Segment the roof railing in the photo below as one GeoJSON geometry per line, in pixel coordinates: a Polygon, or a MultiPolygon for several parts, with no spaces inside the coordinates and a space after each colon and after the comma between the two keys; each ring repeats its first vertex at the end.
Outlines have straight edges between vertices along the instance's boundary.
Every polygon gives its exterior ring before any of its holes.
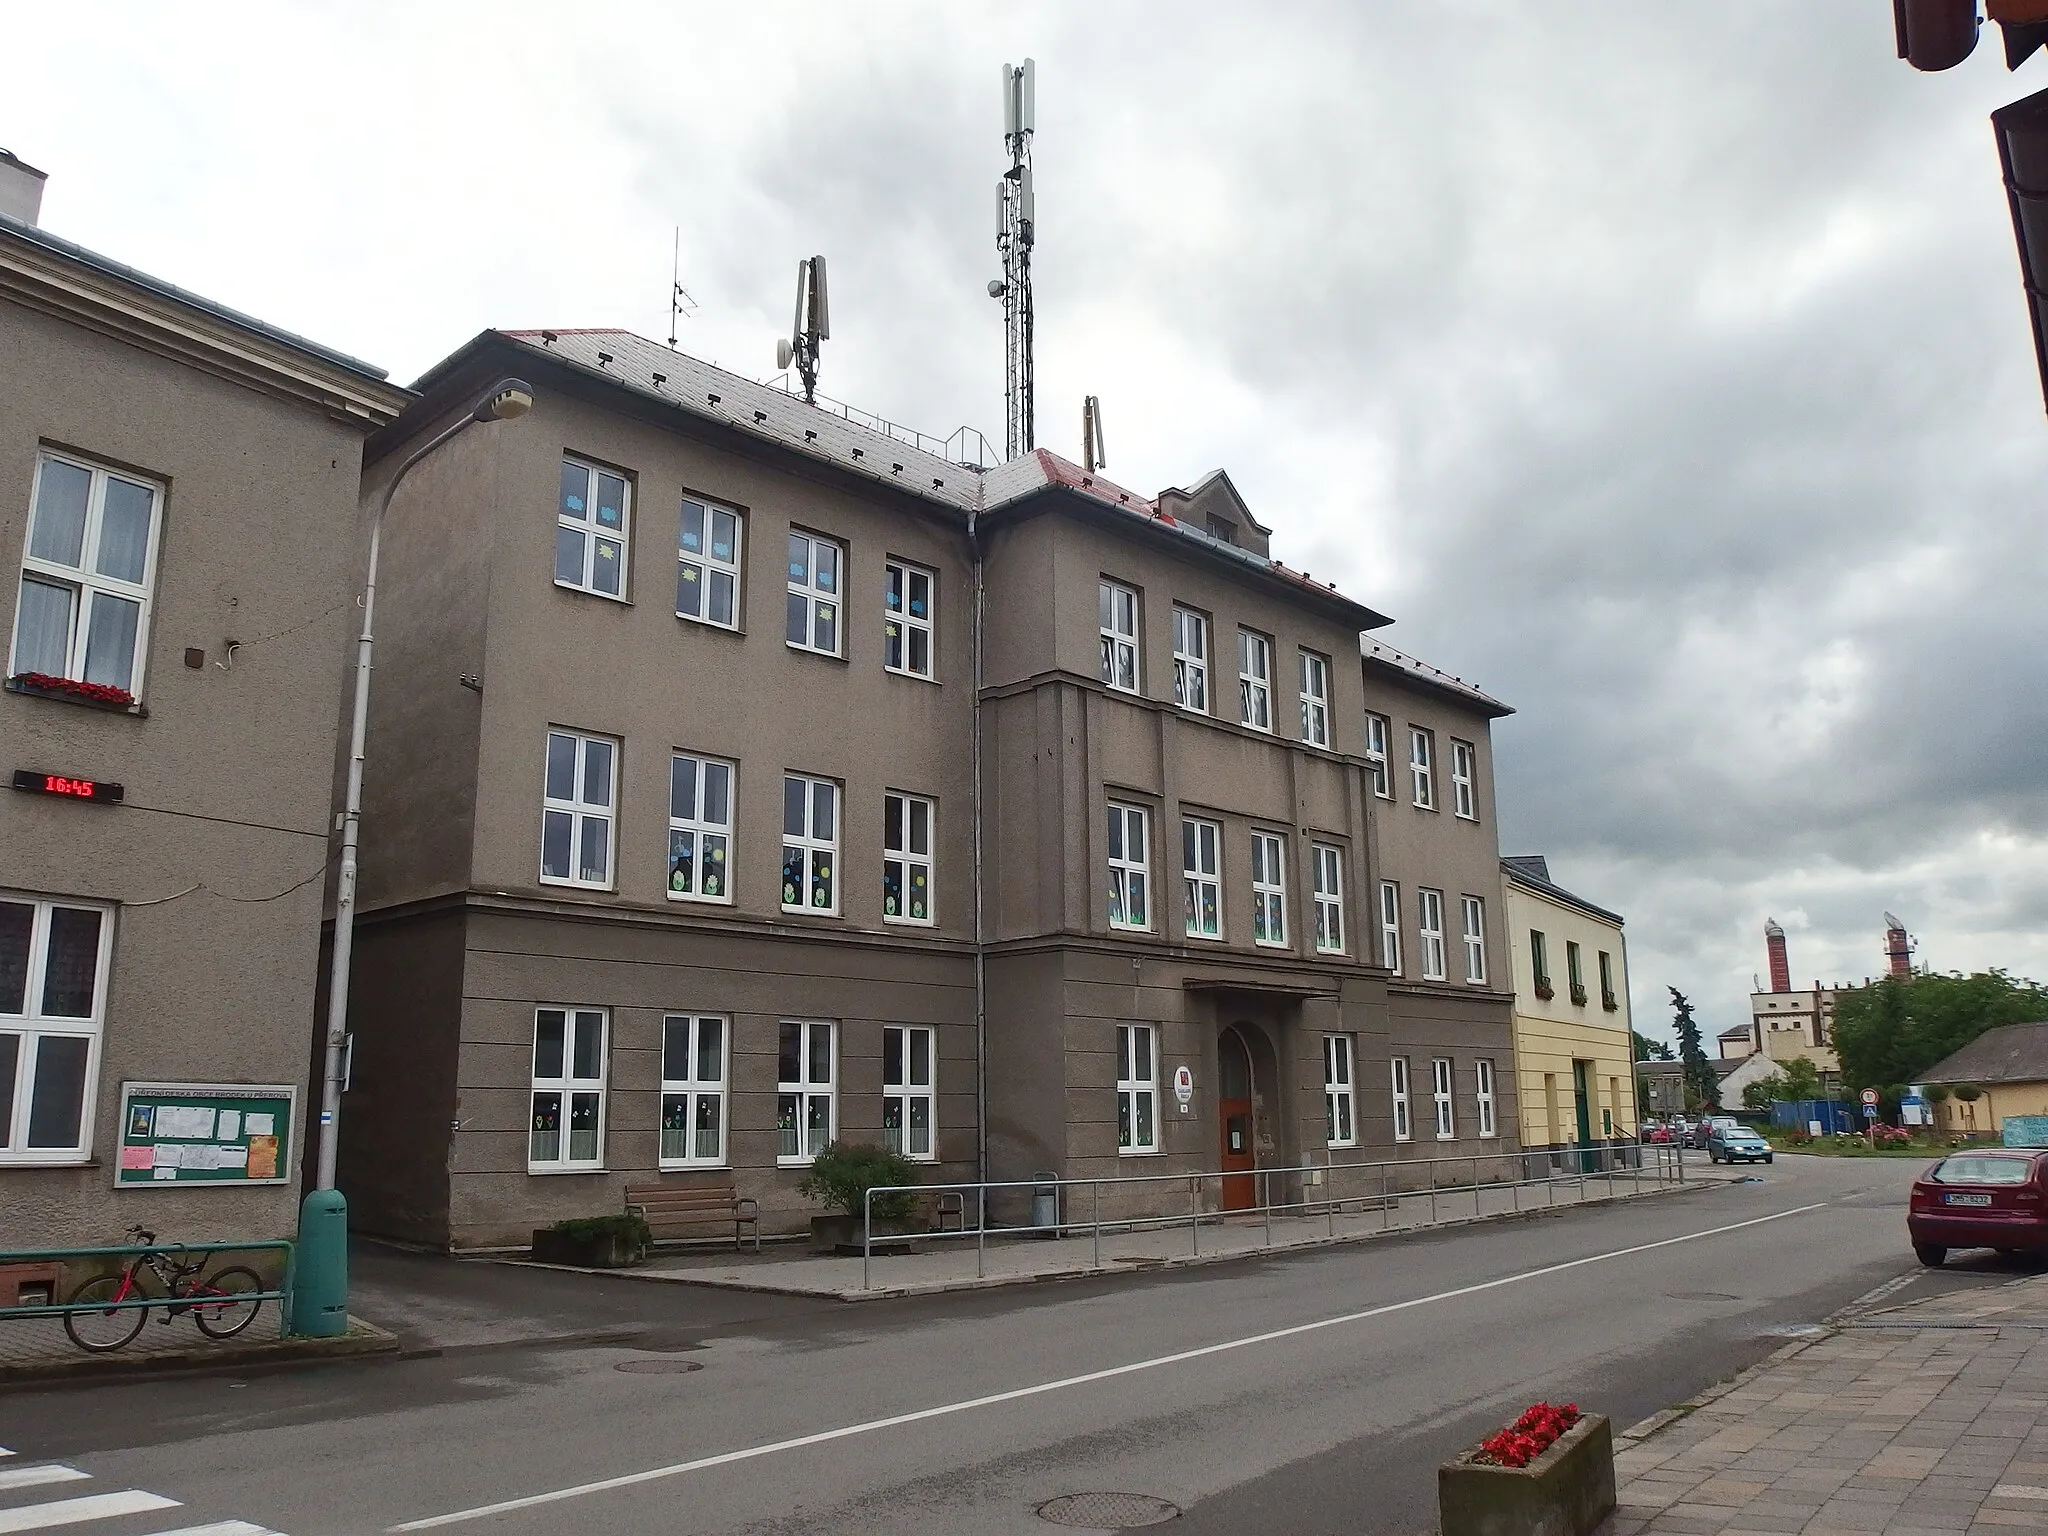
{"type": "MultiPolygon", "coordinates": [[[[936,438],[818,392],[812,402],[815,407],[829,411],[852,423],[962,468],[984,471],[1000,463],[985,434],[964,424],[944,439],[936,438]]],[[[794,399],[795,393],[789,373],[785,372],[762,381],[765,387],[778,389],[794,399]]]]}

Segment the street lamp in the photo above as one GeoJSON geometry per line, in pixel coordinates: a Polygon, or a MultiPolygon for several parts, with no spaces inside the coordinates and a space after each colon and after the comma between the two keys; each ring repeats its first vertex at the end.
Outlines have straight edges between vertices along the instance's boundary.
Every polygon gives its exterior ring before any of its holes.
{"type": "Polygon", "coordinates": [[[335,1336],[347,1330],[347,1215],[345,1199],[335,1187],[339,1113],[351,971],[363,770],[372,661],[374,608],[382,526],[400,483],[415,466],[474,423],[516,419],[530,410],[534,398],[531,384],[509,377],[493,385],[467,414],[445,427],[410,454],[385,485],[372,526],[363,603],[364,621],[358,644],[350,755],[348,761],[331,963],[315,1185],[302,1202],[295,1270],[292,1331],[307,1336],[335,1336]]]}

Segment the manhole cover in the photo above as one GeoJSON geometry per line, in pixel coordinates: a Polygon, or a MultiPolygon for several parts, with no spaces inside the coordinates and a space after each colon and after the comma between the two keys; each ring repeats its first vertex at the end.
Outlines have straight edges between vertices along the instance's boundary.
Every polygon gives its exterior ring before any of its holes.
{"type": "Polygon", "coordinates": [[[639,1359],[620,1362],[615,1365],[615,1369],[621,1372],[640,1374],[680,1374],[702,1370],[701,1362],[664,1358],[660,1359],[639,1359]]]}
{"type": "Polygon", "coordinates": [[[1175,1519],[1181,1512],[1177,1505],[1148,1495],[1108,1492],[1082,1492],[1058,1497],[1038,1506],[1039,1517],[1051,1523],[1088,1530],[1112,1532],[1159,1524],[1175,1519]]]}

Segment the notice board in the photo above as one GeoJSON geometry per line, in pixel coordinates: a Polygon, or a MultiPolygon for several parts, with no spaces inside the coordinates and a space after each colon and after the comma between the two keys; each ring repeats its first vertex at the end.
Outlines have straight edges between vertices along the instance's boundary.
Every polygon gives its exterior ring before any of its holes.
{"type": "Polygon", "coordinates": [[[2006,1116],[2002,1122],[2002,1144],[2007,1147],[2033,1149],[2048,1149],[2048,1116],[2006,1116]]]}
{"type": "Polygon", "coordinates": [[[296,1123],[297,1086],[134,1082],[123,1083],[116,1187],[289,1183],[296,1123]]]}

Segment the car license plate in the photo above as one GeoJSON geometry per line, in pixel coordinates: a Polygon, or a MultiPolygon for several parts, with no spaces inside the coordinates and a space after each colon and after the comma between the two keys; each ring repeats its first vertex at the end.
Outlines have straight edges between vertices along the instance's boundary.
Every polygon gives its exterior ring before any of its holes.
{"type": "Polygon", "coordinates": [[[1992,1202],[1992,1198],[1989,1194],[1977,1193],[1952,1193],[1944,1194],[1944,1203],[1953,1206],[1969,1206],[1988,1207],[1992,1202]]]}

